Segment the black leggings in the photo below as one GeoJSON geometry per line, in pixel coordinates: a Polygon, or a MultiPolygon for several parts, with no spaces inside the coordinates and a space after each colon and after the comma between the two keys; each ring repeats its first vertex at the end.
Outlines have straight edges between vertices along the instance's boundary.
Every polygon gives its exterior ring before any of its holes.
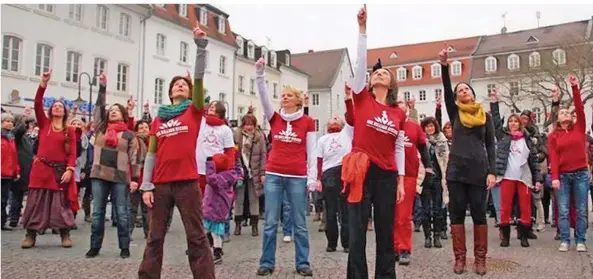
{"type": "Polygon", "coordinates": [[[450,200],[449,207],[451,224],[455,225],[460,224],[464,224],[465,218],[465,212],[468,205],[469,205],[474,225],[483,225],[487,224],[487,219],[486,217],[488,192],[485,185],[475,185],[454,181],[448,181],[449,194],[450,200]]]}

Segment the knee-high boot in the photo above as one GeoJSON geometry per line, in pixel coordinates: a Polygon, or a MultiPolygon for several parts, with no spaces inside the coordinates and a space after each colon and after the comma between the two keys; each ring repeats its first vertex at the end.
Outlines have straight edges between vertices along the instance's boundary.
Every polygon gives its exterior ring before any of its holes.
{"type": "Polygon", "coordinates": [[[488,246],[488,225],[474,225],[474,257],[475,259],[474,266],[476,274],[481,275],[486,275],[486,257],[488,246]]]}
{"type": "Polygon", "coordinates": [[[461,274],[465,271],[466,263],[466,251],[467,253],[466,245],[465,228],[463,224],[458,224],[456,225],[451,225],[452,240],[454,256],[455,256],[454,272],[457,274],[461,274]]]}
{"type": "Polygon", "coordinates": [[[235,216],[234,219],[235,223],[235,227],[234,232],[233,234],[239,236],[237,235],[241,235],[242,217],[243,216],[235,216]]]}

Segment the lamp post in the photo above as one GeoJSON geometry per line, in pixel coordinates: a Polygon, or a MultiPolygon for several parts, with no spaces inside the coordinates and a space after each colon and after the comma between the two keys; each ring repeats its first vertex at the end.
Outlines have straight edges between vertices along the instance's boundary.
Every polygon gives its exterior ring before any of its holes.
{"type": "Polygon", "coordinates": [[[81,105],[84,101],[81,97],[81,79],[83,75],[87,76],[89,80],[89,92],[88,111],[88,122],[92,121],[91,120],[92,114],[91,107],[92,109],[92,96],[93,80],[97,77],[99,76],[95,75],[92,77],[86,72],[82,72],[79,74],[78,81],[78,98],[74,101],[81,105]]]}

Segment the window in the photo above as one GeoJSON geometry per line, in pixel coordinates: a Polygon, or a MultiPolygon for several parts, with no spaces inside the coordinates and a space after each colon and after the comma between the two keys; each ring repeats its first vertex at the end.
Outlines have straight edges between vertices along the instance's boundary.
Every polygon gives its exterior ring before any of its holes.
{"type": "Polygon", "coordinates": [[[186,4],[179,4],[179,15],[183,17],[186,17],[187,18],[188,5],[186,4]]]}
{"type": "Polygon", "coordinates": [[[460,76],[462,73],[462,63],[458,61],[455,61],[451,63],[451,75],[456,76],[460,76]]]}
{"type": "Polygon", "coordinates": [[[219,73],[225,75],[226,73],[226,57],[221,55],[220,58],[219,73]]]}
{"type": "Polygon", "coordinates": [[[238,113],[239,115],[243,115],[244,113],[244,109],[246,109],[242,106],[238,106],[238,113]]]}
{"type": "Polygon", "coordinates": [[[22,46],[22,40],[14,36],[4,35],[3,38],[2,64],[2,70],[5,70],[13,72],[20,72],[20,54],[22,46]]]}
{"type": "Polygon", "coordinates": [[[508,66],[507,64],[509,70],[518,70],[520,67],[519,60],[519,56],[515,54],[512,54],[508,56],[507,61],[508,66]]]}
{"type": "Polygon", "coordinates": [[[82,21],[83,9],[83,5],[81,4],[70,4],[69,7],[69,18],[76,21],[82,21]]]}
{"type": "Polygon", "coordinates": [[[155,81],[155,82],[154,102],[153,103],[155,104],[159,104],[159,105],[163,103],[162,98],[163,100],[163,96],[164,86],[165,80],[160,78],[156,78],[155,81]]]}
{"type": "Polygon", "coordinates": [[[129,66],[125,64],[121,63],[118,64],[117,85],[117,91],[127,92],[128,87],[127,87],[129,71],[129,66]]]}
{"type": "Polygon", "coordinates": [[[315,131],[319,131],[319,121],[318,119],[314,119],[315,129],[315,131]]]}
{"type": "Polygon", "coordinates": [[[109,13],[109,9],[105,6],[103,5],[99,5],[98,4],[97,9],[96,27],[104,30],[108,30],[109,13]]]}
{"type": "Polygon", "coordinates": [[[553,60],[556,65],[565,65],[566,63],[566,53],[565,51],[561,49],[558,49],[553,52],[553,60]]]}
{"type": "Polygon", "coordinates": [[[419,101],[426,101],[426,91],[424,90],[420,90],[419,93],[419,101]]]}
{"type": "Polygon", "coordinates": [[[277,87],[278,89],[278,85],[277,83],[273,83],[273,99],[278,99],[278,92],[277,87]]]}
{"type": "Polygon", "coordinates": [[[517,82],[510,82],[510,87],[509,85],[510,91],[511,92],[509,92],[511,96],[517,96],[519,93],[519,83],[517,82]]]}
{"type": "Polygon", "coordinates": [[[49,13],[53,13],[54,11],[54,5],[52,4],[39,4],[39,9],[41,10],[49,13]]]}
{"type": "Polygon", "coordinates": [[[397,79],[398,81],[402,81],[406,80],[407,72],[408,71],[404,68],[399,68],[397,71],[397,79]]]}
{"type": "Polygon", "coordinates": [[[165,35],[158,33],[156,39],[156,44],[157,54],[163,56],[165,55],[166,37],[165,35]]]}
{"type": "Polygon", "coordinates": [[[37,50],[35,68],[35,76],[39,76],[43,73],[48,72],[50,67],[53,51],[52,47],[46,44],[40,44],[42,43],[38,44],[37,45],[37,50]]]}
{"type": "Polygon", "coordinates": [[[421,79],[422,77],[422,67],[420,66],[414,66],[412,71],[413,73],[412,78],[415,80],[421,79]]]}
{"type": "Polygon", "coordinates": [[[217,99],[221,102],[226,102],[226,94],[221,92],[220,94],[219,92],[219,99],[217,99]]]}
{"type": "Polygon", "coordinates": [[[243,41],[241,37],[237,37],[236,40],[236,42],[238,46],[237,54],[242,55],[244,55],[243,41]]]}
{"type": "Polygon", "coordinates": [[[536,68],[541,66],[541,57],[539,53],[538,52],[534,52],[529,55],[529,64],[530,68],[536,68]]]}
{"type": "Polygon", "coordinates": [[[94,61],[94,72],[93,77],[94,75],[93,84],[94,85],[98,84],[97,83],[97,78],[101,73],[105,72],[105,70],[107,67],[107,62],[105,59],[99,58],[95,58],[94,61]]]}
{"type": "Polygon", "coordinates": [[[404,97],[405,101],[409,101],[411,98],[410,92],[406,91],[405,93],[404,91],[404,97]]]}
{"type": "Polygon", "coordinates": [[[200,24],[206,26],[208,22],[208,12],[205,8],[201,7],[200,8],[200,24]]]}
{"type": "Polygon", "coordinates": [[[541,109],[538,107],[534,108],[533,107],[532,111],[535,116],[535,122],[537,125],[541,125],[543,121],[542,121],[543,119],[541,109]]]}
{"type": "Polygon", "coordinates": [[[487,57],[485,61],[485,71],[488,72],[495,72],[497,69],[497,62],[495,58],[493,57],[487,57]]]}
{"type": "Polygon", "coordinates": [[[226,19],[224,17],[220,16],[218,18],[218,29],[219,33],[224,34],[226,33],[226,27],[225,22],[226,24],[226,19]]]}
{"type": "Polygon", "coordinates": [[[272,51],[270,54],[270,63],[271,67],[276,68],[277,66],[277,59],[276,52],[272,51]]]}
{"type": "Polygon", "coordinates": [[[252,77],[252,79],[250,79],[250,93],[251,95],[255,95],[255,81],[252,77]]]}
{"type": "Polygon", "coordinates": [[[81,59],[81,54],[74,51],[68,51],[67,54],[66,76],[66,81],[69,82],[77,83],[79,78],[80,67],[81,59]]]}
{"type": "Polygon", "coordinates": [[[318,93],[315,93],[311,94],[311,101],[313,106],[318,106],[319,104],[319,95],[318,93]]]}
{"type": "Polygon", "coordinates": [[[121,13],[120,15],[119,30],[119,35],[126,37],[130,37],[131,21],[131,16],[125,13],[121,13]]]}
{"type": "Polygon", "coordinates": [[[290,66],[291,64],[290,58],[290,54],[286,53],[285,56],[285,62],[287,66],[290,66]]]}
{"type": "Polygon", "coordinates": [[[435,89],[435,99],[440,97],[441,99],[442,97],[442,89],[438,88],[440,89],[435,89]]]}
{"type": "Polygon", "coordinates": [[[180,52],[179,61],[182,62],[187,63],[188,61],[188,53],[189,45],[185,42],[181,42],[180,45],[180,52]]]}
{"type": "Polygon", "coordinates": [[[436,63],[431,66],[431,74],[433,78],[436,78],[441,77],[441,65],[438,63],[436,63]]]}
{"type": "Polygon", "coordinates": [[[248,42],[247,51],[248,58],[253,59],[254,59],[254,44],[253,46],[252,42],[248,42]]]}
{"type": "Polygon", "coordinates": [[[239,83],[237,87],[239,88],[239,92],[243,93],[244,89],[243,91],[243,82],[245,79],[246,78],[240,75],[239,76],[238,81],[239,83]]]}
{"type": "Polygon", "coordinates": [[[487,84],[487,96],[490,97],[491,97],[492,90],[493,91],[496,87],[496,85],[494,84],[487,84]]]}

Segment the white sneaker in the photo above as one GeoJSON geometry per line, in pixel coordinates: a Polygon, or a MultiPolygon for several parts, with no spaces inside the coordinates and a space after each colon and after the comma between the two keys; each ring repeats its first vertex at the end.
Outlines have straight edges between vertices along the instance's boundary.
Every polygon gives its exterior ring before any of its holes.
{"type": "Polygon", "coordinates": [[[567,243],[562,242],[559,247],[558,250],[558,251],[563,252],[567,252],[569,249],[569,244],[567,243]]]}
{"type": "Polygon", "coordinates": [[[537,226],[536,230],[537,232],[541,232],[545,231],[545,224],[541,223],[537,226]]]}
{"type": "Polygon", "coordinates": [[[576,251],[579,252],[586,252],[587,250],[587,248],[585,244],[583,243],[578,243],[576,247],[576,251]]]}
{"type": "Polygon", "coordinates": [[[290,243],[292,240],[291,236],[284,236],[283,238],[283,242],[288,243],[290,243]]]}

